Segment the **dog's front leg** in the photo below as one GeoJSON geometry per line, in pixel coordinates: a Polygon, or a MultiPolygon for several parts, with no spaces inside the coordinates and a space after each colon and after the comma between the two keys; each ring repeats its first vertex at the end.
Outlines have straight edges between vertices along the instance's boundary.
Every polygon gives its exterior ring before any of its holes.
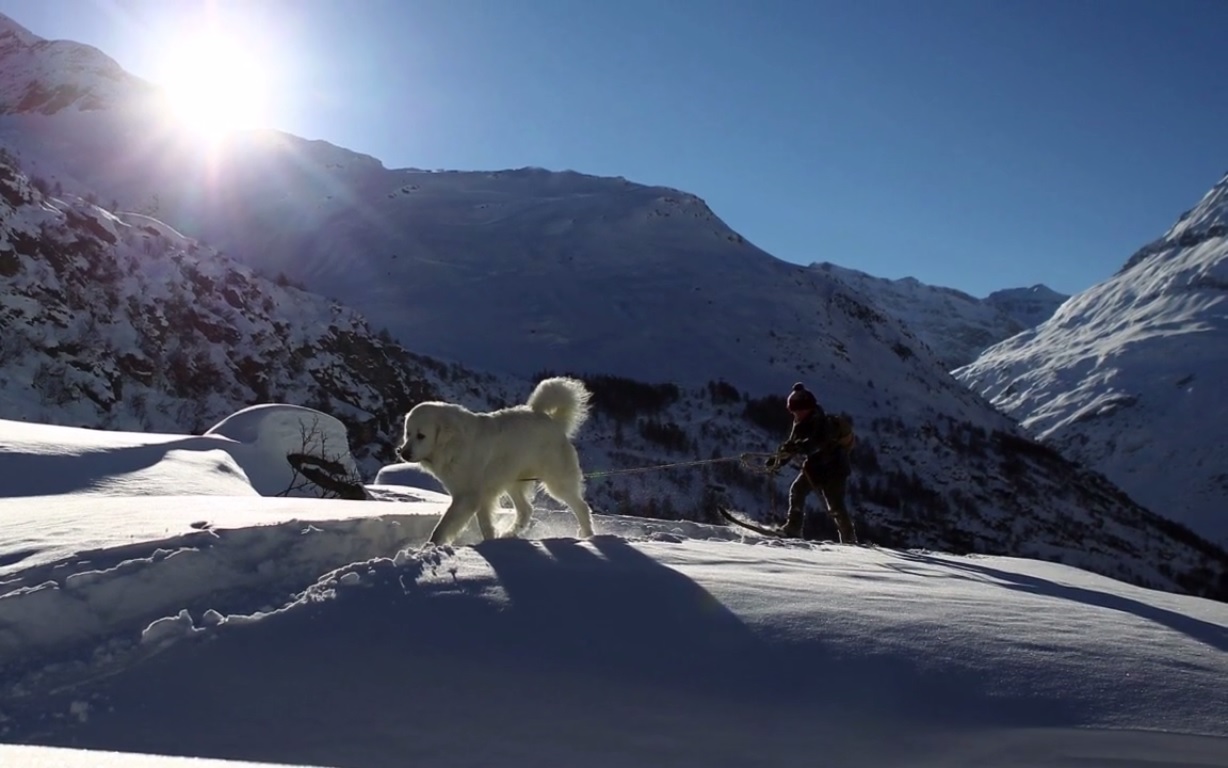
{"type": "Polygon", "coordinates": [[[467,497],[455,497],[435,527],[429,540],[431,544],[442,545],[452,543],[464,529],[477,510],[477,505],[474,500],[467,497]]]}

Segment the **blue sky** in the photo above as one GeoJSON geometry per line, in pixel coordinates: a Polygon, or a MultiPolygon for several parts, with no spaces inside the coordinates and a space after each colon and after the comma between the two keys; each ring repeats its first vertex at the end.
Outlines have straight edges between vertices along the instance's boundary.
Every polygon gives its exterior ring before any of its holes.
{"type": "MultiPolygon", "coordinates": [[[[372,154],[390,167],[493,169],[534,165],[674,186],[699,195],[732,227],[777,257],[802,263],[825,260],[889,278],[909,277],[982,295],[999,288],[1043,283],[1063,292],[1077,292],[1113,274],[1140,245],[1161,234],[1228,169],[1228,108],[1223,75],[1228,69],[1228,3],[1221,0],[714,0],[357,0],[231,0],[208,3],[254,38],[272,85],[267,117],[274,127],[372,154]]],[[[173,0],[0,0],[0,10],[43,37],[74,39],[100,47],[133,73],[156,80],[161,52],[193,28],[192,13],[207,3],[173,0]]]]}

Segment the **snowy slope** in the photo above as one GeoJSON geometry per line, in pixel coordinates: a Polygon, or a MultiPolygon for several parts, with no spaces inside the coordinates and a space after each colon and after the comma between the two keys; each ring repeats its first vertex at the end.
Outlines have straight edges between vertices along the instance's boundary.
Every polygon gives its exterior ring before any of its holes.
{"type": "Polygon", "coordinates": [[[130,213],[117,216],[80,198],[46,196],[0,152],[0,364],[0,417],[108,428],[200,431],[242,406],[263,402],[288,402],[315,407],[343,420],[356,438],[358,456],[369,474],[389,459],[400,414],[418,400],[436,394],[446,366],[410,353],[371,329],[362,315],[322,297],[270,281],[150,217],[130,213]]]}
{"type": "Polygon", "coordinates": [[[822,261],[811,268],[837,279],[867,297],[870,303],[898,320],[932,350],[946,369],[950,370],[973,361],[984,349],[1048,318],[1067,297],[1043,286],[998,291],[981,300],[958,290],[924,284],[914,278],[890,280],[822,261]]]}
{"type": "Polygon", "coordinates": [[[1070,299],[1047,323],[987,350],[980,360],[954,373],[1045,442],[1099,470],[1143,504],[1220,542],[1228,541],[1228,411],[1221,389],[1228,371],[1228,175],[1161,238],[1138,252],[1117,275],[1070,299]]]}
{"type": "Polygon", "coordinates": [[[0,13],[0,112],[54,114],[64,111],[78,112],[112,108],[139,107],[152,104],[158,97],[157,90],[147,83],[127,73],[112,59],[93,47],[73,42],[44,40],[0,13]]]}
{"type": "MultiPolygon", "coordinates": [[[[3,765],[119,765],[137,768],[180,768],[177,763],[111,754],[30,749],[37,746],[345,767],[520,765],[801,765],[816,757],[845,766],[1071,766],[1141,764],[1228,766],[1227,611],[1224,603],[1146,590],[1063,565],[1020,559],[763,540],[707,525],[598,515],[598,537],[576,541],[567,516],[541,511],[531,538],[434,549],[421,544],[445,504],[437,495],[404,487],[372,486],[376,504],[235,495],[232,484],[180,455],[167,454],[127,496],[98,492],[66,480],[58,490],[0,500],[0,736],[3,765]],[[166,498],[153,492],[188,483],[204,495],[166,498]]],[[[60,462],[63,431],[23,425],[21,443],[46,461],[21,477],[48,487],[64,471],[107,477],[106,451],[60,462]]],[[[113,449],[142,441],[116,435],[113,449]]]]}
{"type": "Polygon", "coordinates": [[[850,318],[828,319],[830,295],[841,286],[760,251],[723,223],[699,198],[683,192],[616,179],[530,169],[500,172],[437,173],[386,169],[368,157],[286,135],[254,134],[234,141],[207,171],[191,156],[178,163],[172,151],[155,154],[156,168],[114,162],[132,156],[114,115],[90,116],[90,121],[27,116],[5,118],[0,128],[32,173],[73,186],[72,177],[123,209],[149,212],[267,275],[281,275],[361,310],[375,327],[386,327],[399,342],[423,354],[461,362],[472,367],[529,376],[539,369],[566,367],[697,385],[718,376],[762,392],[794,374],[799,362],[825,358],[850,318]],[[198,194],[208,172],[210,195],[198,194]]]}

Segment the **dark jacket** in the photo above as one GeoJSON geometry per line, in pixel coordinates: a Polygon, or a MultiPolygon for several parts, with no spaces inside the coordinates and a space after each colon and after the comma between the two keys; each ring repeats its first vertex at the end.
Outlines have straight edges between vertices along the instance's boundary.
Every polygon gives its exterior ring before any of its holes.
{"type": "Polygon", "coordinates": [[[787,440],[782,447],[789,452],[806,456],[806,463],[813,471],[847,476],[851,471],[849,450],[839,446],[824,409],[817,406],[806,419],[794,423],[787,440]]]}

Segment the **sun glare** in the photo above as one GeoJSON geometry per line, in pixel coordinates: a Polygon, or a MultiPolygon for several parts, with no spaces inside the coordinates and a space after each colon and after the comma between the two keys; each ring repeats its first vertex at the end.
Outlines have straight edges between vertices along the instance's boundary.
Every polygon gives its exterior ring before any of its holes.
{"type": "Polygon", "coordinates": [[[267,116],[266,107],[270,95],[268,85],[268,68],[255,53],[252,46],[217,29],[203,29],[190,36],[171,41],[162,57],[160,83],[163,88],[170,113],[189,130],[207,140],[215,141],[238,129],[264,127],[267,116]]]}

